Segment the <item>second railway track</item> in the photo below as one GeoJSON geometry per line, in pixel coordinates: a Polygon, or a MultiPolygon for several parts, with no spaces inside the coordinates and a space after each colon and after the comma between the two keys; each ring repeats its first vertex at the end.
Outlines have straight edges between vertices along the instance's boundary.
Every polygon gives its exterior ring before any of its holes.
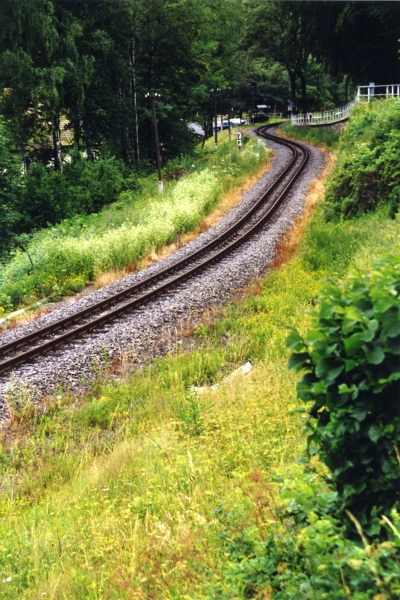
{"type": "Polygon", "coordinates": [[[269,126],[257,129],[258,135],[290,148],[293,157],[268,188],[252,206],[241,213],[236,221],[219,235],[198,249],[156,273],[150,275],[117,293],[109,296],[85,308],[25,335],[0,345],[0,374],[6,373],[75,339],[95,330],[99,330],[110,322],[158,297],[227,256],[252,236],[270,219],[289,192],[300,174],[304,170],[309,158],[307,147],[291,140],[286,140],[269,133],[269,126]]]}

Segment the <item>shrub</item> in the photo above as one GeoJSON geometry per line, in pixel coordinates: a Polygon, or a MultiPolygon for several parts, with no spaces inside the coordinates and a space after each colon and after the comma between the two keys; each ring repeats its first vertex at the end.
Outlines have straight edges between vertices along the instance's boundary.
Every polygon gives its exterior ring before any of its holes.
{"type": "Polygon", "coordinates": [[[2,117],[0,115],[0,233],[0,261],[8,249],[12,238],[15,233],[14,228],[17,217],[14,206],[17,197],[21,190],[22,183],[21,172],[21,166],[18,162],[18,159],[13,155],[12,150],[11,137],[7,127],[2,117]]]}
{"type": "Polygon", "coordinates": [[[215,585],[209,599],[217,597],[222,599],[273,598],[277,600],[314,599],[336,600],[352,598],[358,600],[394,600],[400,596],[400,517],[395,510],[382,521],[382,529],[385,533],[386,540],[368,544],[361,531],[361,536],[356,543],[343,536],[341,523],[330,514],[330,510],[335,501],[335,493],[325,489],[319,475],[306,474],[287,482],[281,496],[285,503],[278,508],[280,515],[264,532],[262,528],[251,526],[244,530],[237,531],[237,516],[218,510],[217,514],[225,529],[223,537],[226,558],[222,568],[223,584],[215,585]],[[299,515],[304,518],[299,522],[299,515]]]}
{"type": "Polygon", "coordinates": [[[39,163],[32,164],[25,178],[25,185],[16,204],[16,209],[20,215],[19,219],[20,227],[25,231],[43,227],[49,224],[54,224],[77,214],[87,214],[99,211],[104,206],[116,200],[124,185],[122,162],[112,159],[101,159],[95,162],[84,160],[78,152],[73,152],[70,163],[66,163],[62,174],[46,167],[39,163]]]}
{"type": "Polygon", "coordinates": [[[390,199],[393,189],[400,184],[400,172],[399,168],[400,158],[399,142],[400,138],[400,104],[392,100],[375,102],[371,105],[360,105],[354,112],[341,140],[338,165],[327,189],[325,214],[327,219],[331,220],[343,217],[350,218],[362,213],[373,211],[382,202],[387,203],[390,199]]]}
{"type": "Polygon", "coordinates": [[[308,447],[311,454],[317,454],[330,470],[332,482],[338,493],[338,516],[345,517],[349,510],[360,522],[367,534],[374,535],[380,532],[379,518],[383,514],[388,515],[400,497],[400,403],[400,256],[385,255],[376,261],[373,272],[364,275],[354,274],[343,285],[327,284],[321,294],[319,312],[313,329],[303,338],[293,330],[287,341],[288,347],[294,350],[289,362],[291,368],[307,371],[298,385],[298,395],[301,400],[314,403],[308,411],[308,447]]]}

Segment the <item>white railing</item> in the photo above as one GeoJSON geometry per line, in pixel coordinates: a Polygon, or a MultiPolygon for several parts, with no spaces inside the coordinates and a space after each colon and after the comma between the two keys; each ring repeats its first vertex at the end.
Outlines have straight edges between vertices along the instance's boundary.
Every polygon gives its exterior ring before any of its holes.
{"type": "Polygon", "coordinates": [[[380,85],[376,85],[372,83],[368,86],[359,86],[357,90],[357,99],[360,100],[365,100],[365,99],[369,101],[375,98],[379,98],[400,97],[400,84],[380,85]]]}
{"type": "Polygon", "coordinates": [[[312,113],[293,115],[291,117],[291,124],[295,125],[328,124],[334,122],[340,121],[348,118],[350,112],[357,102],[357,98],[344,106],[330,110],[312,113]]]}
{"type": "Polygon", "coordinates": [[[359,86],[357,89],[357,94],[354,100],[347,105],[331,110],[314,113],[291,115],[291,125],[301,125],[328,124],[334,122],[338,122],[347,118],[355,105],[360,101],[371,101],[375,99],[382,99],[391,97],[400,98],[400,84],[378,85],[372,83],[367,86],[359,86]]]}

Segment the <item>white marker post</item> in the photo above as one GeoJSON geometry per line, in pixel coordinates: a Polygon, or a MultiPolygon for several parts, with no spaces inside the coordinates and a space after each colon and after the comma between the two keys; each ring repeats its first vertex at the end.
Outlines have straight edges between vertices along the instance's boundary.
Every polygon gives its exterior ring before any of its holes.
{"type": "Polygon", "coordinates": [[[237,140],[237,145],[239,148],[239,152],[242,145],[242,134],[239,130],[236,134],[237,140]]]}

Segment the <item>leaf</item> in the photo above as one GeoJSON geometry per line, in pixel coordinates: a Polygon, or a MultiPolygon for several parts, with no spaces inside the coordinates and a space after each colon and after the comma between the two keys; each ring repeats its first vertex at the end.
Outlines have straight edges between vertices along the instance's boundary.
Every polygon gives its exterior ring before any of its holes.
{"type": "Polygon", "coordinates": [[[321,331],[317,330],[311,330],[306,334],[305,339],[307,345],[311,344],[318,341],[325,341],[326,337],[321,331]]]}
{"type": "Polygon", "coordinates": [[[346,352],[348,356],[352,356],[354,354],[359,350],[362,345],[364,341],[364,334],[362,333],[356,333],[349,337],[344,339],[344,344],[346,352]]]}
{"type": "Polygon", "coordinates": [[[367,410],[356,407],[355,407],[353,411],[352,415],[356,420],[360,422],[364,420],[366,416],[368,411],[367,410]]]}
{"type": "Polygon", "coordinates": [[[382,363],[385,357],[385,354],[381,347],[375,345],[371,348],[366,347],[364,351],[366,356],[369,363],[377,365],[382,363]]]}
{"type": "Polygon", "coordinates": [[[383,433],[379,426],[375,425],[373,425],[369,428],[368,433],[368,435],[371,441],[375,443],[377,442],[380,437],[382,437],[383,433]]]}
{"type": "Polygon", "coordinates": [[[309,354],[306,352],[302,352],[304,353],[293,353],[290,357],[288,363],[289,370],[290,369],[298,370],[306,366],[310,358],[309,354]]]}
{"type": "Polygon", "coordinates": [[[285,341],[285,344],[287,348],[298,351],[304,348],[304,342],[302,338],[295,329],[291,330],[285,341]]]}

